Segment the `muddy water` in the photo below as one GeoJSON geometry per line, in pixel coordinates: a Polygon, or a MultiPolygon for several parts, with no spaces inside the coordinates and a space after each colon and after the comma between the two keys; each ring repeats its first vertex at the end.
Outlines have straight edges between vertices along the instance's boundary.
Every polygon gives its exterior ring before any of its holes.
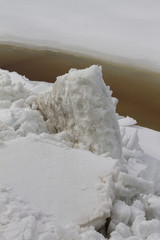
{"type": "Polygon", "coordinates": [[[31,80],[53,82],[56,80],[56,76],[66,73],[71,68],[83,68],[88,67],[93,64],[100,64],[103,68],[103,77],[108,86],[109,84],[113,92],[113,96],[117,97],[119,100],[117,111],[124,116],[128,115],[136,119],[139,125],[151,128],[156,130],[160,130],[160,74],[147,71],[146,70],[138,69],[96,59],[78,56],[62,52],[55,52],[47,50],[38,50],[6,45],[0,45],[0,68],[6,69],[10,71],[15,71],[25,76],[31,80]]]}

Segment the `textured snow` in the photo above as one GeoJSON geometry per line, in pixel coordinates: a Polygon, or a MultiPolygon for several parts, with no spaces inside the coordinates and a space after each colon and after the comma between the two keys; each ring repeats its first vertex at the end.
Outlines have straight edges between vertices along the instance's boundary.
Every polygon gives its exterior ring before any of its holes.
{"type": "MultiPolygon", "coordinates": [[[[111,173],[116,163],[115,159],[97,156],[88,151],[76,150],[69,148],[59,140],[60,136],[57,134],[50,134],[48,130],[48,124],[38,109],[38,97],[41,91],[41,86],[45,83],[38,83],[30,82],[25,78],[19,75],[2,70],[0,74],[0,89],[1,93],[0,98],[1,107],[0,112],[0,137],[1,135],[0,150],[1,155],[0,162],[1,168],[0,181],[2,185],[2,193],[4,190],[7,199],[10,199],[10,192],[5,185],[13,187],[13,192],[25,199],[26,203],[16,207],[18,197],[14,197],[6,203],[9,204],[7,212],[2,196],[2,207],[4,210],[1,215],[2,219],[7,215],[8,219],[5,223],[2,221],[3,229],[1,232],[2,237],[7,236],[11,239],[14,236],[18,235],[27,239],[26,235],[32,238],[36,237],[35,232],[40,231],[39,220],[35,218],[30,210],[30,204],[34,210],[36,208],[43,212],[41,222],[45,213],[51,216],[45,221],[51,221],[57,224],[65,225],[73,222],[82,226],[92,226],[99,228],[105,224],[105,219],[109,217],[114,197],[114,190],[112,177],[111,173]],[[14,232],[10,234],[14,218],[16,219],[14,232]],[[16,211],[24,212],[27,204],[27,213],[23,216],[16,211]],[[22,229],[27,228],[25,224],[27,224],[29,233],[22,229]],[[12,213],[8,217],[8,211],[12,213]]],[[[112,108],[114,113],[115,107],[110,99],[112,108]]],[[[84,77],[82,86],[88,79],[84,77]]],[[[46,237],[51,234],[48,231],[46,237]]],[[[118,121],[117,123],[117,128],[119,132],[118,121]]],[[[108,89],[108,95],[110,96],[110,92],[108,89]]],[[[38,237],[41,237],[39,232],[38,237]]]]}
{"type": "Polygon", "coordinates": [[[7,141],[1,149],[1,155],[3,156],[0,160],[1,171],[0,178],[0,182],[9,186],[12,186],[19,195],[46,213],[52,214],[55,222],[64,225],[73,222],[85,226],[91,224],[98,228],[105,224],[105,219],[110,216],[110,212],[114,193],[112,189],[113,182],[111,176],[108,176],[115,166],[116,161],[110,158],[97,157],[97,156],[87,151],[70,149],[60,145],[53,141],[43,141],[41,136],[37,137],[30,136],[27,138],[20,138],[11,141],[7,141]],[[96,184],[99,183],[98,189],[96,189],[96,184]],[[107,181],[104,186],[103,181],[107,181]],[[88,177],[89,169],[91,171],[88,177]]]}
{"type": "MultiPolygon", "coordinates": [[[[50,122],[46,120],[39,109],[40,99],[42,104],[45,96],[49,104],[56,99],[54,95],[54,84],[32,82],[16,73],[0,70],[0,183],[0,239],[9,240],[15,239],[20,240],[52,240],[69,239],[80,240],[85,239],[102,240],[106,239],[115,240],[160,240],[160,234],[160,133],[152,130],[135,126],[135,120],[128,117],[123,118],[115,114],[115,101],[111,97],[111,91],[105,85],[101,84],[102,91],[98,88],[95,92],[96,80],[100,82],[100,68],[94,66],[83,71],[72,70],[67,74],[58,78],[56,82],[66,81],[66,88],[62,97],[63,103],[59,102],[61,107],[66,102],[71,104],[73,111],[80,119],[74,122],[81,129],[81,124],[86,123],[86,130],[89,123],[100,127],[99,141],[103,144],[101,136],[106,133],[101,128],[102,123],[107,129],[112,128],[106,136],[110,136],[113,142],[114,131],[119,131],[120,141],[117,147],[121,146],[122,154],[117,160],[108,157],[107,153],[98,155],[86,150],[72,148],[74,144],[63,138],[67,136],[66,129],[58,133],[53,133],[53,116],[50,122]],[[106,113],[111,107],[110,115],[107,119],[113,118],[119,128],[109,121],[100,123],[99,116],[90,113],[92,118],[86,114],[86,120],[80,108],[74,106],[78,97],[84,101],[81,87],[89,100],[93,99],[89,106],[95,105],[96,112],[106,102],[106,113]],[[94,230],[103,226],[107,217],[110,217],[107,238],[94,230]],[[92,78],[95,82],[95,86],[87,91],[79,82],[90,83],[92,78]],[[70,82],[71,91],[67,90],[67,81],[70,82]],[[69,95],[74,102],[67,102],[69,95]],[[96,104],[100,99],[100,105],[96,104]],[[103,100],[103,91],[105,96],[103,100]]],[[[60,97],[59,89],[61,84],[57,87],[55,82],[56,90],[55,95],[60,97]]],[[[76,147],[89,149],[84,142],[76,147]]],[[[72,137],[76,136],[73,130],[72,137]]],[[[54,105],[58,104],[58,98],[54,105]]],[[[54,107],[49,106],[50,111],[54,107]]],[[[46,109],[48,113],[48,103],[46,109]]]]}
{"type": "Polygon", "coordinates": [[[102,77],[101,67],[94,65],[89,68],[82,70],[71,69],[68,74],[58,77],[56,81],[48,92],[42,93],[38,98],[38,106],[45,118],[53,127],[54,132],[65,132],[63,140],[72,142],[73,146],[77,147],[82,144],[91,151],[100,154],[108,152],[107,153],[114,158],[121,158],[122,147],[119,126],[116,118],[114,105],[113,105],[109,90],[106,87],[102,77]]]}
{"type": "MultiPolygon", "coordinates": [[[[46,131],[46,126],[42,116],[41,115],[38,110],[32,110],[29,105],[30,101],[28,100],[32,97],[32,92],[25,88],[22,82],[14,83],[11,80],[10,76],[2,71],[2,73],[0,73],[0,136],[1,140],[7,140],[15,137],[16,136],[26,136],[29,132],[35,133],[39,133],[39,134],[46,131]]],[[[23,79],[24,80],[22,76],[21,79],[23,79]]]]}
{"type": "Polygon", "coordinates": [[[0,223],[1,228],[0,231],[0,235],[1,239],[10,240],[16,239],[17,240],[53,240],[57,240],[61,239],[68,240],[72,239],[79,240],[87,240],[90,238],[94,240],[103,240],[105,239],[102,235],[95,231],[93,227],[87,228],[81,228],[75,224],[69,224],[66,226],[62,226],[56,223],[52,215],[46,214],[38,209],[34,208],[27,202],[22,198],[16,194],[8,187],[4,186],[0,186],[0,208],[1,206],[0,223]]]}
{"type": "MultiPolygon", "coordinates": [[[[158,203],[160,191],[160,176],[159,159],[154,158],[148,155],[147,150],[147,146],[149,145],[150,139],[145,139],[145,144],[138,140],[140,131],[140,137],[142,138],[141,134],[143,130],[146,132],[150,132],[150,136],[152,140],[157,137],[159,133],[154,134],[154,131],[147,129],[146,130],[142,128],[134,126],[132,127],[125,127],[121,127],[123,150],[123,162],[120,168],[115,184],[115,190],[117,197],[114,203],[111,218],[111,222],[109,226],[109,232],[111,233],[111,237],[108,239],[115,240],[123,239],[132,240],[139,240],[151,239],[149,240],[159,239],[160,235],[159,228],[160,224],[159,211],[160,204],[158,203]]],[[[160,144],[156,141],[152,141],[155,145],[160,144]]],[[[160,150],[156,151],[160,154],[160,150]]]]}
{"type": "MultiPolygon", "coordinates": [[[[115,240],[160,240],[160,133],[152,130],[135,126],[136,121],[130,118],[118,118],[121,132],[122,144],[122,156],[112,175],[111,182],[102,178],[96,191],[101,193],[100,203],[109,199],[108,192],[112,195],[108,205],[99,205],[106,215],[110,214],[111,221],[109,225],[107,238],[98,233],[93,227],[82,227],[75,223],[60,226],[55,220],[53,214],[43,211],[34,205],[33,201],[28,199],[34,195],[29,195],[28,188],[34,189],[32,180],[39,182],[34,178],[36,172],[42,180],[44,176],[40,173],[44,171],[47,175],[44,182],[40,182],[33,194],[37,193],[37,204],[42,201],[39,196],[50,200],[41,193],[41,185],[47,191],[45,184],[52,182],[53,176],[47,179],[48,174],[53,169],[49,169],[53,163],[45,165],[41,157],[45,155],[44,160],[51,159],[50,153],[54,150],[44,151],[47,146],[72,153],[74,150],[77,160],[77,154],[82,150],[66,148],[73,146],[64,140],[65,133],[50,134],[53,130],[53,125],[46,121],[38,110],[37,95],[45,90],[49,91],[50,84],[32,82],[14,72],[0,71],[0,162],[5,154],[6,171],[11,171],[8,175],[0,169],[0,175],[12,186],[0,185],[0,239],[7,240],[72,240],[102,240],[106,239],[115,240]],[[34,164],[34,160],[38,156],[44,169],[31,168],[34,164]],[[30,176],[30,181],[26,179],[26,188],[19,176],[30,176]],[[15,161],[20,162],[21,169],[16,171],[15,161]],[[13,186],[17,178],[20,191],[13,186]],[[26,172],[26,167],[30,168],[30,172],[26,172]],[[26,166],[22,164],[24,158],[26,166]],[[11,165],[9,158],[13,160],[11,165]],[[111,191],[107,190],[111,185],[111,191]],[[28,151],[26,146],[31,147],[28,151]],[[19,154],[21,159],[16,158],[19,154]],[[44,152],[40,156],[39,152],[44,152]]],[[[132,1],[122,0],[102,0],[62,1],[58,0],[50,1],[0,0],[0,41],[28,45],[78,52],[120,62],[124,62],[147,67],[153,70],[159,70],[160,60],[159,42],[160,38],[159,28],[160,18],[159,10],[160,4],[158,0],[136,0],[132,1]]],[[[86,168],[88,179],[94,175],[94,171],[86,168]]],[[[97,160],[99,165],[103,156],[93,156],[97,160]]],[[[54,193],[52,189],[48,189],[50,197],[54,193]]],[[[87,151],[83,154],[90,156],[93,154],[87,151]]],[[[81,187],[82,192],[86,191],[85,186],[81,187]]],[[[88,162],[88,158],[79,161],[88,162]]],[[[114,158],[109,163],[114,164],[114,158]]],[[[92,226],[96,222],[90,222],[92,226]]]]}

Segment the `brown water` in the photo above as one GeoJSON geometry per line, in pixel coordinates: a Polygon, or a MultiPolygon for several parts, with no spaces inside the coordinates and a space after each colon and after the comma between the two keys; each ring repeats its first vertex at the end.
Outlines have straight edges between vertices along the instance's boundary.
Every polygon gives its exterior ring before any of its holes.
{"type": "Polygon", "coordinates": [[[128,115],[136,119],[139,125],[151,128],[156,130],[160,130],[160,73],[153,73],[143,69],[139,69],[109,62],[107,62],[97,59],[84,57],[62,52],[57,52],[46,50],[38,50],[6,45],[0,45],[0,68],[9,70],[10,71],[15,71],[25,76],[31,80],[54,82],[56,77],[65,73],[71,68],[83,68],[88,67],[93,64],[98,64],[103,66],[103,77],[105,82],[110,85],[113,92],[113,96],[117,97],[119,101],[117,110],[119,114],[126,116],[128,115]]]}

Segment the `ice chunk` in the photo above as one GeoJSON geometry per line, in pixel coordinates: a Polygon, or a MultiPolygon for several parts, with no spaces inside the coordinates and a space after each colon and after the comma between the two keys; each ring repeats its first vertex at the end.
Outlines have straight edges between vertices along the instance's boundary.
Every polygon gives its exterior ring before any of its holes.
{"type": "Polygon", "coordinates": [[[111,98],[110,93],[103,80],[102,77],[101,67],[94,65],[83,70],[78,70],[74,69],[70,70],[68,74],[58,77],[56,82],[53,85],[50,91],[40,94],[38,100],[39,108],[43,114],[45,119],[49,120],[53,125],[57,132],[61,132],[66,131],[67,133],[65,141],[69,141],[72,142],[74,147],[78,147],[80,143],[83,144],[92,152],[100,154],[107,152],[114,158],[121,158],[122,147],[119,126],[116,118],[114,105],[111,98]]]}
{"type": "Polygon", "coordinates": [[[111,235],[111,237],[117,236],[121,239],[125,239],[131,236],[131,233],[129,227],[125,225],[125,224],[120,222],[117,226],[116,228],[116,232],[113,232],[111,235]]]}
{"type": "MultiPolygon", "coordinates": [[[[0,164],[1,168],[0,181],[2,184],[6,184],[13,187],[19,195],[43,211],[54,215],[55,223],[65,225],[71,222],[75,222],[83,226],[92,226],[99,228],[105,224],[106,218],[110,217],[110,213],[114,196],[114,192],[112,176],[110,175],[115,167],[117,160],[109,158],[105,158],[96,155],[88,151],[76,149],[65,148],[61,146],[55,145],[53,141],[48,142],[44,140],[39,135],[35,140],[32,135],[28,137],[19,138],[5,142],[5,146],[1,146],[1,153],[0,164]],[[100,184],[99,188],[94,187],[98,183],[100,184]]],[[[17,210],[15,209],[16,214],[18,214],[17,210]]]]}
{"type": "Polygon", "coordinates": [[[146,212],[148,219],[150,219],[155,218],[160,220],[160,197],[155,195],[148,195],[150,196],[146,196],[146,212]]]}
{"type": "Polygon", "coordinates": [[[121,172],[119,175],[119,183],[121,183],[125,186],[123,187],[129,188],[132,193],[130,194],[133,196],[137,194],[143,193],[145,194],[154,193],[154,183],[151,181],[147,181],[142,178],[138,177],[135,177],[128,174],[124,173],[121,172]]]}
{"type": "Polygon", "coordinates": [[[8,100],[3,100],[1,101],[0,102],[0,108],[9,108],[11,106],[11,102],[8,100]]]}
{"type": "Polygon", "coordinates": [[[151,235],[157,233],[159,236],[160,234],[160,221],[156,219],[146,221],[145,218],[144,218],[140,216],[141,217],[137,217],[134,222],[132,227],[132,231],[134,235],[141,238],[141,239],[145,239],[151,235]]]}
{"type": "Polygon", "coordinates": [[[122,222],[126,224],[128,223],[130,216],[130,210],[129,206],[125,204],[125,202],[118,200],[117,200],[114,205],[113,207],[112,218],[113,219],[115,219],[113,220],[117,222],[115,223],[122,222]]]}
{"type": "Polygon", "coordinates": [[[129,126],[134,125],[138,122],[136,120],[128,116],[126,118],[122,118],[118,120],[120,126],[129,126]]]}

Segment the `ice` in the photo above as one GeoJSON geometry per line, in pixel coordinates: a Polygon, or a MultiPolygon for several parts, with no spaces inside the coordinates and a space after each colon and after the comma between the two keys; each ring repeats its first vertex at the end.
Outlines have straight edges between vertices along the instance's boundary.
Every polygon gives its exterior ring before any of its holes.
{"type": "Polygon", "coordinates": [[[114,196],[114,191],[113,182],[111,174],[114,168],[115,168],[116,160],[110,158],[106,158],[95,155],[89,151],[65,148],[61,145],[56,144],[56,140],[45,141],[39,135],[35,139],[31,134],[28,137],[20,138],[5,142],[5,144],[0,150],[2,158],[0,158],[1,171],[0,178],[0,182],[4,184],[10,185],[26,200],[45,212],[53,214],[56,223],[65,225],[71,222],[74,222],[83,226],[94,226],[98,228],[105,224],[105,219],[110,216],[110,211],[112,207],[112,203],[114,196]]]}
{"type": "MultiPolygon", "coordinates": [[[[159,177],[160,173],[159,166],[159,160],[150,156],[153,150],[150,146],[150,141],[155,144],[156,151],[151,155],[155,156],[159,156],[158,143],[159,136],[158,132],[155,132],[148,129],[141,128],[136,126],[130,127],[125,123],[127,127],[121,124],[120,130],[121,128],[122,144],[123,145],[121,166],[119,169],[118,175],[115,179],[115,185],[116,199],[113,205],[110,225],[108,230],[111,234],[109,239],[111,240],[128,239],[144,240],[148,239],[152,240],[159,238],[159,185],[159,177]],[[143,141],[143,132],[146,137],[143,141]]],[[[129,121],[126,117],[126,122],[129,121]]]]}
{"type": "Polygon", "coordinates": [[[128,116],[126,118],[122,118],[118,120],[120,126],[128,126],[136,124],[138,122],[136,120],[128,116]]]}
{"type": "Polygon", "coordinates": [[[56,82],[53,85],[50,91],[40,94],[38,100],[39,108],[44,116],[45,119],[49,121],[57,132],[67,132],[64,140],[72,143],[75,148],[82,144],[92,152],[100,154],[107,152],[114,158],[120,158],[122,150],[119,126],[115,114],[115,110],[110,94],[103,81],[102,76],[101,67],[94,65],[89,68],[82,70],[78,70],[74,69],[70,70],[68,74],[58,77],[56,82]]]}
{"type": "Polygon", "coordinates": [[[135,126],[135,121],[128,117],[124,118],[115,114],[117,101],[111,97],[112,93],[110,89],[104,85],[101,73],[101,67],[93,66],[87,69],[81,70],[72,69],[68,74],[58,77],[55,84],[32,82],[14,72],[0,70],[0,179],[1,183],[0,190],[0,238],[10,240],[14,239],[37,240],[56,239],[73,240],[86,240],[90,239],[101,240],[107,239],[114,240],[160,240],[160,160],[160,137],[159,132],[135,126]],[[106,233],[104,226],[108,217],[109,226],[106,233]],[[104,236],[94,229],[102,229],[104,236]],[[95,132],[90,131],[91,125],[95,127],[95,132]],[[100,155],[94,154],[87,150],[91,150],[100,155]],[[108,157],[110,155],[118,160],[108,157]],[[104,237],[108,233],[108,238],[104,237]]]}
{"type": "Polygon", "coordinates": [[[120,173],[119,176],[118,180],[120,184],[122,184],[124,187],[129,188],[130,192],[131,192],[131,196],[134,196],[139,193],[149,194],[150,193],[154,193],[154,182],[144,180],[144,179],[139,177],[135,177],[125,173],[120,173]]]}
{"type": "Polygon", "coordinates": [[[42,116],[39,111],[35,110],[34,105],[33,105],[31,110],[30,103],[30,99],[34,98],[35,100],[36,96],[28,88],[27,90],[23,84],[24,80],[22,76],[21,79],[23,81],[15,82],[7,72],[2,71],[0,75],[0,131],[0,139],[7,140],[13,138],[16,136],[25,136],[32,132],[39,134],[47,131],[45,122],[42,116]]]}
{"type": "Polygon", "coordinates": [[[124,224],[121,222],[116,226],[116,232],[111,233],[111,237],[114,239],[132,239],[130,238],[132,235],[130,231],[129,227],[128,227],[124,224]]]}
{"type": "Polygon", "coordinates": [[[27,98],[25,97],[29,96],[29,91],[25,90],[23,85],[21,84],[23,83],[12,84],[12,81],[11,83],[9,75],[5,74],[2,74],[0,77],[0,100],[8,100],[12,102],[18,100],[22,98],[27,98]]]}
{"type": "Polygon", "coordinates": [[[77,240],[86,240],[90,239],[97,240],[104,240],[105,238],[91,227],[92,228],[81,228],[75,224],[68,224],[67,226],[63,226],[56,224],[53,215],[48,215],[39,210],[34,208],[23,199],[12,191],[10,188],[4,185],[0,185],[0,207],[1,211],[0,218],[0,227],[1,225],[0,234],[1,239],[14,240],[12,239],[23,240],[54,240],[52,239],[59,240],[61,239],[68,240],[72,239],[77,240]]]}
{"type": "Polygon", "coordinates": [[[146,196],[145,200],[145,204],[146,212],[147,219],[154,219],[152,218],[159,219],[160,221],[160,196],[156,196],[151,194],[152,195],[146,196]]]}
{"type": "Polygon", "coordinates": [[[152,234],[156,233],[159,234],[160,234],[160,221],[156,219],[150,220],[145,220],[145,218],[141,217],[137,217],[134,222],[132,227],[132,231],[135,236],[140,237],[143,239],[145,239],[152,234]]]}
{"type": "Polygon", "coordinates": [[[154,233],[150,235],[146,240],[159,240],[160,238],[160,234],[156,233],[154,233]]]}
{"type": "MultiPolygon", "coordinates": [[[[106,59],[148,68],[159,72],[160,60],[160,53],[159,49],[160,35],[158,31],[160,19],[159,8],[159,0],[137,0],[133,1],[121,0],[103,0],[61,1],[57,0],[53,1],[48,0],[44,1],[7,0],[1,1],[0,16],[0,39],[6,43],[19,43],[23,45],[33,45],[45,48],[68,50],[72,52],[78,52],[106,59]]],[[[14,190],[5,186],[0,187],[0,239],[14,240],[102,240],[106,239],[92,227],[81,227],[75,223],[60,226],[55,222],[54,215],[48,215],[32,206],[33,202],[24,201],[23,194],[15,195],[18,191],[13,185],[17,178],[20,189],[25,194],[29,193],[28,188],[33,186],[34,181],[40,184],[28,197],[32,197],[38,194],[42,193],[42,185],[45,186],[43,190],[46,191],[48,182],[54,178],[50,173],[42,182],[35,178],[37,172],[42,180],[43,172],[49,173],[52,162],[47,160],[56,155],[55,146],[65,152],[63,157],[67,162],[71,160],[66,152],[75,153],[77,158],[80,150],[67,148],[63,140],[68,138],[69,133],[65,131],[55,134],[56,130],[50,121],[46,121],[38,110],[37,94],[50,88],[50,84],[32,82],[16,73],[0,70],[0,161],[3,161],[3,150],[6,154],[6,168],[12,174],[5,174],[0,166],[0,176],[4,176],[14,190]],[[27,172],[26,167],[32,167],[36,158],[41,162],[43,153],[45,165],[38,171],[39,165],[27,172]],[[30,178],[26,178],[26,188],[21,178],[18,179],[19,175],[23,177],[30,173],[30,178]],[[12,163],[20,160],[18,166],[12,163]],[[11,152],[11,146],[14,142],[15,145],[11,152]],[[22,166],[19,171],[14,168],[22,166]],[[17,158],[18,153],[21,158],[17,158]]],[[[122,142],[122,156],[112,174],[114,182],[106,181],[106,178],[101,178],[101,183],[97,188],[101,195],[103,202],[97,212],[108,217],[111,209],[110,235],[108,239],[113,240],[160,240],[160,215],[159,211],[160,185],[160,132],[134,126],[135,120],[128,118],[122,118],[116,115],[120,126],[122,142]],[[107,197],[108,191],[111,197],[109,201],[107,197]]],[[[92,180],[94,170],[89,167],[83,168],[87,173],[87,181],[92,180]]],[[[89,161],[91,153],[85,151],[90,155],[84,161],[84,165],[89,161]]],[[[84,205],[88,200],[96,200],[90,196],[84,200],[84,205]]],[[[98,169],[101,156],[96,156],[98,169]]],[[[86,191],[86,186],[82,185],[79,190],[86,191]]],[[[49,194],[54,194],[53,188],[49,188],[49,194]]],[[[104,164],[108,165],[105,161],[106,153],[103,153],[104,164]]],[[[37,203],[42,199],[37,195],[37,203]]],[[[80,144],[78,142],[77,147],[86,147],[80,144]]],[[[50,195],[45,194],[47,201],[50,195]]],[[[112,99],[116,105],[117,99],[112,99]]],[[[90,221],[91,226],[96,222],[90,221]]],[[[63,184],[60,190],[65,189],[63,184]]],[[[99,226],[103,224],[100,220],[99,226]]],[[[70,147],[74,146],[71,142],[70,147]]],[[[112,164],[114,160],[110,159],[112,164]]]]}
{"type": "MultiPolygon", "coordinates": [[[[117,200],[114,204],[113,206],[112,217],[117,223],[122,222],[126,224],[127,225],[129,221],[130,217],[130,209],[128,205],[126,205],[124,201],[117,200]]],[[[113,221],[112,222],[113,224],[113,221]]]]}

